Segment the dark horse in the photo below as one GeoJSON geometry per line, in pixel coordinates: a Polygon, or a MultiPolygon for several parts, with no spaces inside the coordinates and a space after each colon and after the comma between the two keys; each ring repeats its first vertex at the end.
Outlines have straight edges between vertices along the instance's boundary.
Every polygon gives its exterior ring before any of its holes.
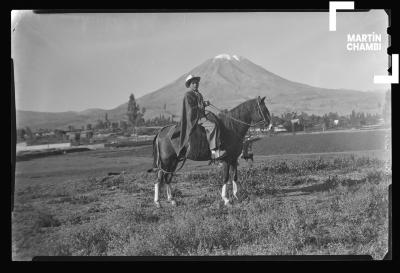
{"type": "MultiPolygon", "coordinates": [[[[264,102],[265,98],[257,98],[246,101],[226,113],[220,113],[218,118],[221,128],[221,139],[227,153],[221,159],[223,166],[223,183],[221,196],[226,206],[230,204],[226,194],[226,188],[231,172],[233,175],[232,183],[233,191],[233,195],[237,200],[237,166],[238,158],[242,152],[243,143],[246,133],[251,125],[262,123],[266,126],[270,126],[271,122],[271,116],[264,102]]],[[[180,161],[178,158],[170,139],[165,132],[168,127],[164,127],[158,132],[153,141],[153,170],[157,170],[157,181],[155,185],[155,190],[154,201],[157,207],[160,207],[159,198],[159,190],[165,183],[167,187],[167,194],[168,200],[172,205],[176,204],[173,198],[170,183],[180,161]]],[[[197,160],[199,161],[209,161],[208,160],[197,160]]]]}

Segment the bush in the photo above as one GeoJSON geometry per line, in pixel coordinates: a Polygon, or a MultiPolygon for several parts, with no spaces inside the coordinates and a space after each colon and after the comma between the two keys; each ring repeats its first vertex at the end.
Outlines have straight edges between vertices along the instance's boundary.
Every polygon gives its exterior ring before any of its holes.
{"type": "Polygon", "coordinates": [[[38,211],[37,214],[34,226],[35,229],[45,228],[52,227],[57,227],[61,225],[61,223],[55,216],[48,212],[38,211]]]}

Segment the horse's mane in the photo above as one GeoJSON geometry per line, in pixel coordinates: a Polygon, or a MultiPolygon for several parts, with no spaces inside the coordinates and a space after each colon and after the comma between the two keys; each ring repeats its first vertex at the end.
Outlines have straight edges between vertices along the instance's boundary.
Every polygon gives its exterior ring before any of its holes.
{"type": "Polygon", "coordinates": [[[253,111],[255,99],[251,99],[242,103],[230,110],[226,112],[222,112],[218,114],[218,117],[226,129],[236,131],[234,132],[239,132],[245,125],[234,120],[228,117],[232,117],[236,119],[241,120],[245,119],[248,114],[253,111]]]}

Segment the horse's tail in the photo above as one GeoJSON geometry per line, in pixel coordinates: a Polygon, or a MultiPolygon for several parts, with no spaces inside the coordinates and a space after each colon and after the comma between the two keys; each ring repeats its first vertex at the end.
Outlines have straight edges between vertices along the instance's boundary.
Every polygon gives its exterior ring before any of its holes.
{"type": "Polygon", "coordinates": [[[159,156],[158,145],[157,141],[158,133],[157,133],[153,140],[153,147],[152,151],[153,161],[153,168],[147,170],[147,172],[151,172],[159,170],[158,169],[158,160],[159,156]]]}

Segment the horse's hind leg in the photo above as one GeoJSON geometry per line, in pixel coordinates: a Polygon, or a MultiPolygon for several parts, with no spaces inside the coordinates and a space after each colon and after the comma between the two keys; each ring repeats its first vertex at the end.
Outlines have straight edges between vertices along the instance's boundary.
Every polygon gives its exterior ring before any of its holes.
{"type": "Polygon", "coordinates": [[[162,186],[163,178],[163,173],[160,169],[157,174],[157,183],[156,181],[155,185],[154,202],[157,208],[161,207],[159,200],[160,186],[162,186]]]}
{"type": "Polygon", "coordinates": [[[237,191],[238,191],[237,185],[236,183],[238,179],[237,174],[237,164],[233,164],[232,166],[231,164],[231,169],[233,173],[232,185],[233,191],[233,197],[236,199],[238,199],[237,195],[237,191]]]}
{"type": "Polygon", "coordinates": [[[171,205],[175,206],[176,204],[175,200],[173,200],[172,191],[170,183],[172,179],[173,175],[174,174],[168,174],[167,176],[166,174],[165,180],[167,193],[167,197],[168,201],[172,204],[171,205]]]}
{"type": "Polygon", "coordinates": [[[229,179],[229,164],[227,162],[223,162],[223,169],[224,175],[223,180],[224,178],[222,189],[221,196],[223,200],[225,205],[229,205],[229,199],[227,197],[227,192],[226,194],[227,187],[227,183],[229,179]]]}

